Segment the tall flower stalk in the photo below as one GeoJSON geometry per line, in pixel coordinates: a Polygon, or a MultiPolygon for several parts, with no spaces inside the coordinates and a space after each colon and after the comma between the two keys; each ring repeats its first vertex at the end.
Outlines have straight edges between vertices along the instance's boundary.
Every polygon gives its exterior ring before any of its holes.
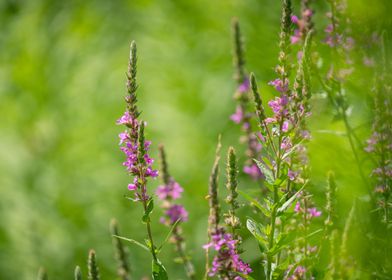
{"type": "Polygon", "coordinates": [[[181,227],[181,223],[187,221],[188,217],[188,214],[182,205],[174,203],[174,201],[180,198],[183,191],[183,189],[174,179],[169,173],[165,150],[163,145],[159,145],[159,151],[161,167],[161,173],[163,184],[157,188],[156,194],[162,203],[162,207],[165,212],[165,216],[161,218],[161,222],[170,227],[172,227],[170,242],[174,244],[177,252],[181,261],[184,266],[185,272],[189,279],[196,279],[194,267],[189,257],[186,252],[186,246],[181,227]]]}
{"type": "Polygon", "coordinates": [[[391,122],[392,116],[392,94],[389,70],[388,60],[386,56],[384,36],[383,35],[382,50],[382,61],[380,69],[376,79],[376,84],[373,91],[374,109],[374,118],[372,128],[372,135],[367,141],[367,146],[365,149],[373,158],[377,165],[371,175],[375,185],[374,192],[378,203],[377,207],[381,210],[383,222],[388,225],[392,218],[392,203],[391,199],[392,187],[392,126],[391,122]]]}
{"type": "MultiPolygon", "coordinates": [[[[227,228],[220,224],[220,208],[218,194],[219,157],[220,147],[220,142],[217,149],[216,156],[210,179],[209,194],[208,196],[210,208],[209,225],[208,234],[209,242],[204,246],[207,256],[206,274],[205,278],[209,277],[217,276],[221,279],[225,280],[229,280],[233,279],[237,280],[246,279],[247,275],[252,272],[250,266],[241,259],[239,255],[238,245],[240,241],[239,237],[236,235],[232,224],[228,224],[227,228]],[[208,256],[210,247],[214,249],[216,253],[213,259],[211,268],[209,266],[209,260],[208,256]]],[[[233,168],[233,159],[235,162],[235,157],[233,157],[233,149],[229,149],[228,158],[232,160],[229,169],[233,168]]],[[[235,193],[236,193],[234,184],[231,184],[231,194],[235,193]]],[[[230,203],[232,206],[236,204],[235,194],[230,203]]],[[[234,177],[237,171],[232,170],[234,177]]],[[[234,217],[234,212],[231,212],[231,217],[234,217]]]]}
{"type": "Polygon", "coordinates": [[[290,48],[290,39],[292,27],[291,2],[284,0],[282,8],[282,18],[281,22],[279,63],[275,70],[279,77],[269,83],[278,91],[279,96],[267,103],[274,114],[268,118],[261,99],[255,77],[251,74],[251,87],[254,97],[256,112],[262,137],[263,152],[261,156],[261,161],[255,161],[266,179],[266,185],[270,192],[267,201],[265,198],[265,205],[260,205],[253,200],[252,204],[256,204],[261,212],[269,219],[267,227],[250,219],[247,223],[248,228],[265,250],[265,267],[266,279],[272,279],[272,275],[278,273],[289,276],[307,275],[306,268],[298,264],[306,262],[308,247],[306,237],[311,217],[317,217],[322,213],[315,208],[310,206],[311,202],[304,189],[308,181],[306,147],[303,143],[310,138],[310,134],[306,128],[306,119],[310,114],[310,107],[309,103],[310,95],[309,59],[311,32],[307,32],[301,56],[298,62],[297,72],[294,84],[290,86],[289,78],[292,66],[289,58],[290,48]],[[303,254],[302,261],[289,266],[287,264],[288,252],[283,251],[289,247],[286,236],[294,234],[284,227],[293,212],[301,212],[305,234],[303,245],[303,254]],[[295,207],[298,211],[294,209],[294,201],[302,197],[295,207]],[[292,269],[294,274],[287,275],[287,269],[292,269]]]}
{"type": "Polygon", "coordinates": [[[230,207],[227,214],[225,214],[225,222],[227,226],[230,230],[229,230],[235,239],[239,239],[236,231],[240,228],[241,224],[239,219],[236,215],[236,211],[239,207],[239,203],[237,201],[238,193],[237,188],[238,184],[237,177],[238,172],[237,165],[237,161],[235,151],[233,147],[230,147],[228,151],[227,158],[226,172],[227,174],[227,182],[226,187],[228,190],[228,195],[226,198],[226,202],[230,207]]]}
{"type": "Polygon", "coordinates": [[[327,13],[330,22],[325,29],[325,44],[329,46],[331,51],[329,71],[323,79],[318,72],[317,68],[313,68],[323,89],[326,93],[329,101],[335,111],[334,119],[342,121],[345,127],[349,144],[357,166],[359,174],[364,184],[368,185],[367,175],[364,174],[358,150],[361,146],[361,141],[349,121],[349,117],[351,109],[345,91],[345,80],[351,75],[354,70],[353,65],[353,61],[351,57],[351,53],[355,46],[355,40],[350,35],[349,18],[346,14],[347,4],[345,0],[328,0],[330,7],[330,12],[327,13]]]}
{"type": "Polygon", "coordinates": [[[237,102],[236,112],[230,116],[231,120],[237,124],[241,125],[244,134],[241,138],[241,142],[246,143],[247,147],[246,153],[247,159],[242,171],[255,180],[259,179],[263,176],[253,161],[253,159],[258,157],[261,147],[253,129],[251,120],[255,116],[250,109],[249,104],[251,99],[250,84],[249,78],[245,68],[245,60],[243,40],[238,20],[235,17],[232,21],[233,45],[233,63],[235,72],[234,75],[234,79],[237,85],[237,89],[234,95],[234,98],[237,102]]]}
{"type": "Polygon", "coordinates": [[[152,168],[153,160],[148,153],[151,143],[145,139],[145,122],[139,119],[140,114],[137,107],[137,96],[136,91],[138,86],[136,81],[137,65],[137,51],[136,44],[133,40],[131,44],[130,56],[127,74],[127,90],[128,94],[125,98],[126,104],[126,110],[122,117],[116,123],[126,126],[126,131],[119,134],[121,149],[127,157],[123,164],[130,175],[133,176],[133,181],[128,185],[128,189],[134,193],[134,198],[129,198],[134,201],[141,203],[144,211],[142,222],[146,225],[146,229],[148,238],[146,244],[151,254],[153,262],[152,271],[154,279],[167,279],[167,274],[165,269],[157,257],[158,250],[156,246],[152,235],[150,215],[154,207],[154,203],[153,198],[149,196],[147,189],[148,178],[154,178],[158,176],[158,171],[152,168]]]}

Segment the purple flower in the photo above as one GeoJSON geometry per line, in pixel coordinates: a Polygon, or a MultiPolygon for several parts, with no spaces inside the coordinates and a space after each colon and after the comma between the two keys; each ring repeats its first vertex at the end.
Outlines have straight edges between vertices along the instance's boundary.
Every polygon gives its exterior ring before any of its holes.
{"type": "Polygon", "coordinates": [[[296,30],[295,28],[294,33],[290,38],[291,44],[296,44],[300,42],[301,38],[301,34],[299,30],[297,28],[296,30]]]}
{"type": "Polygon", "coordinates": [[[245,173],[249,175],[252,179],[256,180],[264,177],[262,173],[259,168],[258,168],[256,164],[253,164],[249,166],[244,166],[243,171],[245,173]]]}
{"type": "Polygon", "coordinates": [[[132,117],[128,111],[126,111],[117,121],[116,123],[120,125],[121,124],[130,125],[134,125],[132,124],[137,123],[137,120],[132,118],[132,117]]]}
{"type": "Polygon", "coordinates": [[[225,233],[223,229],[219,229],[218,232],[212,235],[212,239],[210,243],[203,246],[204,249],[207,249],[211,247],[219,253],[213,258],[212,266],[209,272],[209,276],[221,275],[225,275],[229,279],[244,279],[238,274],[242,274],[246,275],[252,272],[252,270],[249,265],[242,260],[238,254],[236,246],[238,242],[237,240],[234,240],[231,234],[225,233]]]}
{"type": "Polygon", "coordinates": [[[125,112],[123,116],[116,122],[119,124],[125,124],[128,128],[128,130],[119,134],[120,142],[120,150],[125,154],[126,158],[123,164],[126,168],[129,173],[134,176],[134,182],[128,185],[128,189],[135,192],[136,199],[141,200],[147,200],[148,196],[146,192],[145,183],[139,183],[139,178],[144,178],[144,180],[149,177],[154,178],[158,176],[158,171],[153,169],[152,166],[154,160],[147,154],[151,144],[151,141],[145,141],[144,146],[144,153],[143,157],[144,161],[141,166],[139,161],[138,154],[139,151],[137,139],[131,136],[137,136],[138,123],[136,119],[132,119],[132,117],[129,112],[125,112]]]}
{"type": "Polygon", "coordinates": [[[242,121],[244,117],[244,113],[241,107],[242,106],[237,106],[236,111],[235,113],[230,116],[230,119],[237,124],[240,124],[242,121]]]}
{"type": "Polygon", "coordinates": [[[165,213],[168,217],[170,219],[170,223],[173,224],[179,220],[183,222],[187,221],[188,219],[188,213],[184,208],[182,205],[175,204],[171,206],[167,209],[165,213]]]}
{"type": "Polygon", "coordinates": [[[298,202],[297,200],[294,210],[297,214],[298,213],[302,211],[300,204],[299,200],[298,202]]]}
{"type": "Polygon", "coordinates": [[[289,124],[288,121],[284,121],[282,125],[282,132],[287,132],[289,128],[289,124]]]}
{"type": "Polygon", "coordinates": [[[298,24],[299,19],[298,18],[296,15],[292,15],[291,18],[292,23],[297,24],[298,24]]]}
{"type": "Polygon", "coordinates": [[[313,11],[310,9],[306,9],[304,10],[302,15],[305,17],[312,17],[313,15],[313,11]]]}
{"type": "Polygon", "coordinates": [[[288,91],[288,85],[289,87],[288,80],[284,80],[286,81],[284,82],[279,78],[269,82],[268,85],[274,86],[276,90],[282,93],[284,93],[288,91]]]}
{"type": "Polygon", "coordinates": [[[308,210],[308,214],[309,213],[311,217],[317,217],[321,216],[321,211],[318,211],[314,206],[313,208],[309,208],[308,210]]]}
{"type": "Polygon", "coordinates": [[[181,193],[183,192],[183,189],[176,181],[172,180],[171,179],[168,185],[162,185],[158,187],[156,191],[156,195],[162,200],[169,199],[177,199],[181,197],[181,193]]]}
{"type": "Polygon", "coordinates": [[[250,83],[248,78],[245,78],[242,84],[240,84],[237,90],[238,92],[242,94],[243,93],[245,93],[249,91],[250,87],[250,83]]]}
{"type": "Polygon", "coordinates": [[[281,149],[287,152],[289,150],[292,148],[292,143],[290,138],[288,137],[284,137],[281,143],[281,149]]]}
{"type": "Polygon", "coordinates": [[[288,172],[288,176],[291,181],[294,181],[297,177],[299,174],[299,172],[293,171],[289,169],[288,172]]]}
{"type": "Polygon", "coordinates": [[[268,104],[275,114],[277,114],[281,113],[284,109],[287,103],[287,98],[284,94],[282,97],[277,97],[273,100],[269,101],[268,104]]]}

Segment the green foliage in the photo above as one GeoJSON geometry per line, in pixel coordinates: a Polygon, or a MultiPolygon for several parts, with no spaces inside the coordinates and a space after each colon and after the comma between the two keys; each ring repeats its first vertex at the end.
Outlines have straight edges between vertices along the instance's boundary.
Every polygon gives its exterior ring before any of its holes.
{"type": "Polygon", "coordinates": [[[152,265],[152,275],[154,280],[167,280],[168,278],[168,276],[165,268],[159,260],[153,260],[152,265]]]}
{"type": "MultiPolygon", "coordinates": [[[[246,60],[258,79],[259,90],[267,112],[267,103],[275,93],[266,83],[273,79],[278,47],[279,1],[206,1],[144,1],[50,1],[46,0],[26,1],[5,0],[0,2],[0,21],[2,25],[0,40],[0,110],[2,118],[0,125],[0,193],[2,200],[0,207],[0,276],[5,279],[31,279],[42,263],[56,279],[70,279],[75,263],[85,263],[84,255],[92,245],[100,252],[100,273],[104,279],[114,278],[115,268],[111,252],[110,236],[106,234],[108,221],[115,215],[121,221],[124,235],[133,237],[132,244],[146,236],[140,228],[140,209],[133,209],[129,200],[123,198],[129,178],[121,168],[122,156],[117,147],[116,135],[121,129],[113,126],[123,107],[122,98],[126,76],[124,72],[130,39],[137,39],[139,48],[138,99],[148,126],[149,139],[153,140],[152,151],[155,157],[158,142],[164,142],[170,158],[172,172],[185,188],[184,201],[190,213],[190,224],[184,224],[184,233],[189,240],[189,249],[199,256],[205,241],[202,237],[208,212],[204,198],[216,134],[224,131],[223,146],[234,145],[238,155],[243,154],[237,141],[238,129],[227,119],[234,109],[231,94],[236,85],[231,81],[230,20],[235,15],[241,21],[242,33],[247,43],[246,60]]],[[[323,89],[317,88],[312,104],[314,112],[309,125],[314,134],[309,147],[314,198],[321,206],[325,201],[324,183],[326,170],[334,170],[339,186],[336,198],[339,204],[335,211],[337,226],[344,225],[354,196],[364,197],[361,207],[367,210],[368,188],[361,180],[341,122],[331,122],[331,112],[323,89]],[[328,135],[322,131],[334,131],[328,135]]],[[[372,107],[366,105],[372,80],[372,71],[359,63],[345,94],[352,108],[351,121],[363,142],[367,136],[372,107]]],[[[390,1],[379,0],[375,1],[349,1],[350,11],[354,16],[353,35],[381,26],[390,33],[390,1]]],[[[353,241],[345,244],[353,259],[370,260],[376,264],[389,259],[382,254],[369,256],[369,247],[374,247],[359,230],[371,224],[375,230],[379,225],[370,223],[365,212],[358,212],[349,234],[353,241]]],[[[239,188],[253,195],[246,199],[268,218],[272,205],[260,195],[254,195],[260,188],[244,176],[241,168],[244,157],[239,157],[239,188]]],[[[318,31],[312,39],[323,60],[315,60],[325,69],[329,59],[329,49],[323,48],[323,29],[327,23],[323,13],[329,9],[322,1],[315,1],[318,31]]],[[[135,268],[135,279],[142,279],[150,269],[150,263],[145,261],[146,252],[135,247],[130,257],[135,268]]],[[[174,255],[169,251],[160,257],[170,273],[171,279],[180,279],[184,273],[170,261],[174,255]]],[[[168,230],[159,224],[153,231],[158,240],[164,240],[168,230]]],[[[366,174],[370,174],[369,161],[360,161],[366,174]]],[[[257,267],[260,259],[249,253],[253,265],[257,267]]],[[[203,267],[203,258],[195,257],[196,267],[203,267]]],[[[293,9],[297,15],[298,1],[293,1],[293,9]]],[[[196,279],[200,279],[203,272],[198,268],[196,279]]],[[[382,235],[372,234],[374,243],[382,235]]],[[[248,244],[248,236],[244,236],[244,246],[248,244]]],[[[151,190],[159,183],[152,181],[151,190]]],[[[263,278],[256,270],[256,279],[263,278]]],[[[321,259],[325,259],[325,252],[321,252],[321,259]]],[[[318,268],[327,266],[322,262],[318,268]]]]}

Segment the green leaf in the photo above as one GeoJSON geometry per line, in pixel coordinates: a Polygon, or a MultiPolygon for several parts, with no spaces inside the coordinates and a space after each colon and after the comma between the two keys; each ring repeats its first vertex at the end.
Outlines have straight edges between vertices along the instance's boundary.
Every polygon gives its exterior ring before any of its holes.
{"type": "Polygon", "coordinates": [[[246,224],[247,228],[250,232],[256,239],[260,245],[261,246],[259,250],[264,251],[265,243],[266,243],[266,239],[263,235],[261,228],[262,226],[251,219],[247,219],[247,220],[246,224]]]}
{"type": "Polygon", "coordinates": [[[137,245],[147,251],[150,252],[149,248],[137,241],[133,239],[126,238],[121,236],[115,235],[113,235],[113,237],[123,240],[127,241],[136,245],[137,245]]]}
{"type": "Polygon", "coordinates": [[[303,190],[306,185],[307,185],[308,181],[306,181],[304,185],[292,196],[277,210],[277,214],[280,214],[284,212],[294,201],[297,197],[299,193],[303,190]]]}
{"type": "Polygon", "coordinates": [[[165,268],[161,262],[157,259],[158,260],[153,260],[152,265],[152,276],[154,280],[168,280],[168,276],[165,268]]]}
{"type": "Polygon", "coordinates": [[[167,242],[169,239],[173,231],[178,224],[181,220],[181,218],[177,220],[171,227],[165,239],[162,244],[158,247],[157,251],[159,252],[167,242]]]}
{"type": "Polygon", "coordinates": [[[275,180],[273,174],[271,170],[261,162],[255,159],[254,160],[256,164],[260,170],[264,175],[266,179],[267,182],[271,185],[273,185],[275,180]]]}
{"type": "Polygon", "coordinates": [[[240,190],[237,191],[237,192],[250,203],[251,206],[254,206],[262,212],[265,216],[269,218],[271,215],[271,214],[268,208],[263,206],[262,204],[250,195],[240,190]]]}
{"type": "Polygon", "coordinates": [[[142,220],[145,224],[146,223],[150,221],[150,215],[152,212],[154,208],[154,203],[153,199],[150,199],[148,202],[146,209],[142,218],[142,220]]]}

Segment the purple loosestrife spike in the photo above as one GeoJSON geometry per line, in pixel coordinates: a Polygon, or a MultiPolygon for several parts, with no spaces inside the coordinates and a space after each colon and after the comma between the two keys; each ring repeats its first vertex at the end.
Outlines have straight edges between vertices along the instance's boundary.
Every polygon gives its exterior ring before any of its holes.
{"type": "MultiPolygon", "coordinates": [[[[219,169],[219,165],[220,155],[219,155],[221,147],[221,137],[219,134],[217,147],[216,149],[215,158],[209,181],[209,185],[208,194],[206,197],[209,201],[209,206],[208,229],[208,242],[211,242],[213,235],[219,231],[220,211],[218,196],[218,185],[219,169]]],[[[209,250],[210,249],[206,248],[206,257],[205,276],[206,280],[210,271],[209,266],[209,250]]]]}
{"type": "MultiPolygon", "coordinates": [[[[220,279],[244,279],[239,275],[245,275],[252,272],[248,264],[242,261],[238,253],[237,245],[239,241],[233,238],[233,234],[226,233],[224,228],[219,225],[220,217],[220,210],[218,196],[218,186],[219,164],[221,144],[219,139],[215,160],[210,178],[209,191],[208,197],[210,204],[209,229],[208,231],[209,243],[203,246],[206,250],[206,274],[211,277],[217,275],[218,275],[220,279]],[[209,267],[209,260],[208,255],[210,246],[218,253],[213,260],[211,270],[209,267]]],[[[231,162],[229,169],[233,172],[233,164],[235,164],[235,156],[233,157],[234,150],[230,149],[232,151],[229,155],[231,162]]],[[[235,191],[236,185],[236,180],[232,180],[230,184],[230,189],[235,191]]],[[[235,176],[235,171],[234,174],[228,176],[235,176]]]]}
{"type": "Polygon", "coordinates": [[[291,43],[293,44],[297,44],[304,40],[305,40],[306,37],[308,32],[312,30],[313,26],[312,18],[314,13],[314,11],[310,8],[310,4],[311,0],[302,0],[301,3],[301,16],[299,19],[297,16],[293,15],[291,16],[291,20],[294,25],[296,25],[296,28],[294,29],[294,33],[291,37],[291,43]]]}
{"type": "Polygon", "coordinates": [[[280,50],[279,57],[279,65],[276,72],[280,75],[280,81],[282,84],[281,86],[282,92],[288,91],[287,90],[286,86],[288,82],[289,72],[289,66],[288,57],[290,50],[290,37],[292,29],[292,23],[291,19],[292,13],[291,0],[282,0],[282,11],[281,24],[280,39],[279,46],[280,50]]]}
{"type": "Polygon", "coordinates": [[[163,182],[165,185],[168,185],[170,181],[170,175],[168,171],[168,165],[167,163],[165,150],[163,144],[159,145],[159,152],[160,158],[161,170],[162,174],[163,182]]]}
{"type": "Polygon", "coordinates": [[[246,154],[247,158],[246,166],[244,166],[243,171],[249,175],[255,180],[260,179],[262,175],[254,164],[252,159],[258,158],[261,147],[256,136],[254,134],[251,123],[251,120],[253,116],[253,112],[249,111],[250,91],[250,80],[246,73],[245,68],[244,50],[242,40],[239,24],[237,19],[233,19],[232,23],[233,31],[233,62],[235,70],[234,78],[237,83],[237,90],[234,97],[238,102],[235,113],[230,116],[230,119],[237,124],[241,125],[245,135],[239,139],[240,141],[247,144],[246,154]]]}
{"type": "Polygon", "coordinates": [[[88,279],[91,280],[100,280],[99,271],[96,261],[96,255],[94,250],[90,250],[89,252],[88,261],[88,279]]]}
{"type": "Polygon", "coordinates": [[[245,66],[245,62],[243,44],[243,40],[241,34],[239,23],[237,18],[233,18],[232,20],[233,46],[233,63],[236,71],[234,77],[237,82],[239,85],[243,84],[246,78],[244,67],[245,66]]]}
{"type": "Polygon", "coordinates": [[[182,233],[182,229],[180,223],[187,221],[188,214],[182,205],[174,204],[173,200],[180,198],[183,191],[182,187],[170,176],[168,169],[168,164],[166,158],[166,153],[163,145],[159,145],[159,154],[161,170],[163,185],[158,187],[156,193],[158,197],[162,202],[161,206],[165,211],[165,216],[160,219],[165,225],[170,226],[175,225],[172,231],[172,235],[169,241],[174,244],[177,252],[184,266],[185,271],[189,279],[195,279],[195,271],[192,263],[186,253],[186,247],[185,240],[182,233]]]}
{"type": "Polygon", "coordinates": [[[239,207],[237,200],[238,195],[237,190],[238,183],[237,180],[238,171],[237,167],[235,151],[233,147],[230,147],[228,151],[227,158],[227,165],[226,169],[227,175],[227,182],[226,186],[229,192],[229,194],[226,199],[226,203],[230,204],[230,209],[226,215],[225,213],[225,222],[231,230],[232,235],[234,239],[237,239],[236,230],[240,228],[240,222],[239,218],[235,214],[235,212],[239,207]]]}
{"type": "Polygon", "coordinates": [[[374,196],[378,205],[378,208],[382,211],[383,221],[387,225],[391,219],[392,205],[391,201],[392,175],[392,124],[390,120],[392,119],[392,93],[390,79],[388,60],[385,49],[385,37],[384,33],[382,37],[381,52],[382,61],[381,63],[379,72],[376,79],[376,83],[373,90],[374,116],[372,127],[372,135],[367,141],[367,146],[365,149],[373,158],[377,165],[376,165],[371,174],[374,186],[374,196]]]}
{"type": "Polygon", "coordinates": [[[38,280],[48,280],[48,276],[46,270],[42,267],[41,267],[38,272],[37,279],[38,280]]]}
{"type": "MultiPolygon", "coordinates": [[[[112,239],[113,245],[115,252],[115,257],[118,263],[117,274],[121,280],[129,280],[130,269],[128,263],[127,256],[127,252],[119,238],[113,237],[112,239]]],[[[119,236],[118,224],[116,219],[112,219],[110,223],[110,232],[112,236],[119,236]]]]}
{"type": "Polygon", "coordinates": [[[75,270],[74,271],[74,280],[82,280],[82,275],[81,270],[79,266],[76,266],[75,270]]]}
{"type": "Polygon", "coordinates": [[[220,136],[217,147],[215,159],[210,177],[209,184],[209,192],[208,196],[210,212],[209,216],[208,225],[209,223],[208,232],[210,238],[214,233],[218,231],[219,224],[220,220],[220,209],[218,197],[218,182],[219,174],[220,148],[221,150],[220,136]]]}
{"type": "Polygon", "coordinates": [[[256,113],[259,119],[259,124],[261,128],[263,127],[265,119],[266,119],[264,108],[262,104],[262,101],[260,95],[258,91],[258,88],[255,76],[252,72],[250,75],[250,79],[251,87],[253,93],[256,111],[256,113]]]}
{"type": "Polygon", "coordinates": [[[128,111],[129,111],[132,118],[135,119],[139,116],[139,113],[136,105],[137,101],[136,91],[138,87],[136,80],[137,68],[137,49],[135,41],[131,41],[130,52],[130,56],[127,74],[127,83],[126,83],[129,96],[126,97],[126,101],[128,105],[128,111]]]}

